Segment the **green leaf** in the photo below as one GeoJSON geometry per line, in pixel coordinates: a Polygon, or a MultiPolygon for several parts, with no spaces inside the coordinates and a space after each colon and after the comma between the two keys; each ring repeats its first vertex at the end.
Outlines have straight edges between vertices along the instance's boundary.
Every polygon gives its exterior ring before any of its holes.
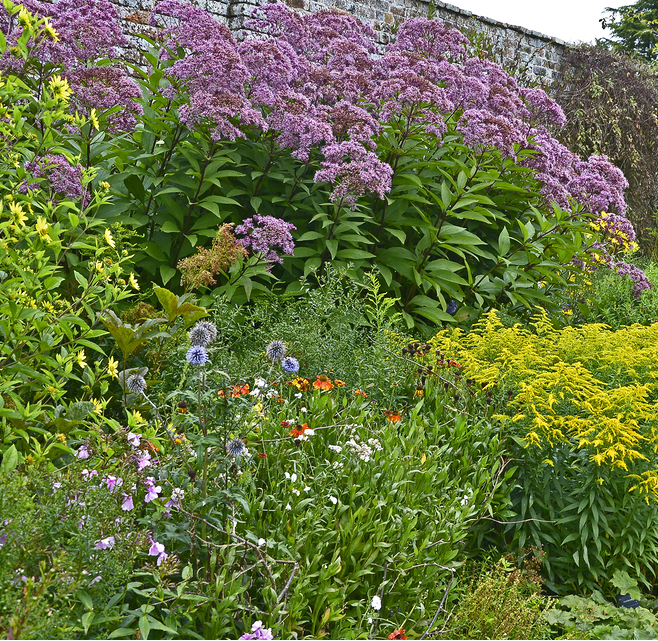
{"type": "Polygon", "coordinates": [[[176,269],[163,263],[160,267],[160,273],[164,284],[166,284],[176,275],[177,271],[176,269]]]}
{"type": "Polygon", "coordinates": [[[505,256],[509,252],[510,246],[510,240],[509,233],[506,227],[504,226],[499,235],[498,242],[498,252],[500,256],[505,256]]]}
{"type": "Polygon", "coordinates": [[[19,463],[19,455],[15,445],[11,445],[4,453],[2,458],[2,462],[0,466],[0,471],[6,474],[8,474],[14,470],[19,463]]]}

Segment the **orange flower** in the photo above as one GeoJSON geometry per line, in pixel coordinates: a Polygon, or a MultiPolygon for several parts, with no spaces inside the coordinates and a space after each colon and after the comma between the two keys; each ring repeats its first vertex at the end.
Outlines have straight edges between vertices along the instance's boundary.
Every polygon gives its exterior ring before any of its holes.
{"type": "Polygon", "coordinates": [[[345,387],[345,382],[339,379],[334,380],[334,386],[341,388],[340,387],[345,387]]]}
{"type": "Polygon", "coordinates": [[[299,391],[304,392],[308,391],[310,388],[310,382],[308,378],[298,377],[290,381],[285,384],[296,387],[299,391]]]}
{"type": "Polygon", "coordinates": [[[230,393],[231,398],[238,398],[244,395],[249,394],[250,390],[249,383],[242,385],[233,385],[233,389],[230,393]]]}
{"type": "Polygon", "coordinates": [[[397,629],[399,630],[395,630],[390,634],[388,635],[388,639],[392,641],[395,640],[405,640],[408,638],[405,634],[405,630],[403,629],[397,629]]]}
{"type": "Polygon", "coordinates": [[[452,367],[456,367],[462,369],[465,367],[461,365],[457,362],[451,359],[448,361],[448,365],[452,367]]]}
{"type": "Polygon", "coordinates": [[[225,392],[223,389],[218,389],[217,391],[218,395],[222,398],[224,398],[226,397],[225,392]]]}
{"type": "Polygon", "coordinates": [[[313,388],[325,391],[329,391],[333,389],[334,385],[328,377],[323,375],[316,375],[316,381],[313,382],[313,388]]]}
{"type": "Polygon", "coordinates": [[[306,423],[300,425],[298,423],[297,428],[293,428],[290,432],[290,435],[297,439],[306,439],[305,434],[310,435],[314,434],[314,431],[310,429],[306,423]]]}
{"type": "Polygon", "coordinates": [[[354,393],[355,396],[361,396],[364,398],[368,398],[368,395],[363,390],[357,389],[354,393]]]}
{"type": "Polygon", "coordinates": [[[384,412],[386,416],[388,421],[395,423],[399,422],[402,418],[401,413],[398,411],[384,410],[384,412]]]}

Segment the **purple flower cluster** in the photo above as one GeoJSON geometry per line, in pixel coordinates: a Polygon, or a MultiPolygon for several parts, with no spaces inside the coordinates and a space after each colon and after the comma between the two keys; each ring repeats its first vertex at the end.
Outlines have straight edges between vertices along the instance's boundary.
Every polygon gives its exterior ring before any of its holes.
{"type": "Polygon", "coordinates": [[[272,216],[262,216],[257,214],[244,220],[235,230],[236,235],[244,236],[238,242],[253,252],[262,254],[265,260],[270,263],[282,263],[283,259],[279,256],[278,249],[284,254],[292,255],[294,250],[294,242],[290,232],[297,227],[280,219],[272,216]]]}
{"type": "MultiPolygon", "coordinates": [[[[107,0],[59,0],[55,3],[25,0],[23,4],[27,10],[41,17],[48,17],[57,35],[57,40],[47,36],[36,42],[31,42],[31,58],[26,62],[9,54],[9,49],[0,62],[0,69],[18,71],[38,60],[40,74],[46,67],[52,75],[61,74],[66,77],[74,94],[71,101],[71,113],[79,112],[87,115],[94,107],[100,115],[109,110],[119,108],[108,118],[108,130],[112,132],[127,131],[134,129],[141,107],[136,101],[141,95],[138,85],[126,72],[123,67],[97,66],[98,61],[118,56],[118,47],[125,46],[128,42],[122,32],[119,13],[115,4],[107,0]]],[[[0,7],[0,29],[6,36],[9,45],[15,44],[24,30],[15,16],[10,16],[4,7],[0,7]]]]}
{"type": "Polygon", "coordinates": [[[66,74],[73,92],[71,103],[72,109],[88,116],[93,108],[101,115],[114,108],[114,111],[107,116],[106,127],[109,132],[113,133],[133,130],[137,122],[137,116],[142,113],[142,106],[136,101],[142,96],[138,84],[122,70],[114,67],[93,67],[76,69],[66,74]]]}
{"type": "MultiPolygon", "coordinates": [[[[24,194],[29,189],[33,190],[48,187],[53,201],[62,196],[69,199],[76,200],[83,196],[84,191],[82,183],[82,169],[80,165],[72,166],[64,155],[48,155],[44,157],[37,157],[33,160],[26,163],[26,171],[30,172],[33,178],[45,180],[30,181],[22,185],[19,190],[24,194]]],[[[84,194],[84,201],[88,200],[88,194],[84,194]]]]}
{"type": "Polygon", "coordinates": [[[612,268],[619,276],[628,278],[634,283],[633,285],[632,294],[634,298],[639,300],[643,291],[653,288],[647,276],[641,269],[634,265],[621,261],[613,263],[612,268]]]}

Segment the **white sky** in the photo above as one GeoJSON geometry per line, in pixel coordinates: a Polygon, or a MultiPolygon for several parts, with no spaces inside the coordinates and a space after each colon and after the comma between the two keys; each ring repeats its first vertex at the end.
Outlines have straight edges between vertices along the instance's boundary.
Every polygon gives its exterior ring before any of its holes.
{"type": "Polygon", "coordinates": [[[593,42],[595,38],[611,35],[602,29],[599,20],[604,14],[604,10],[608,7],[618,8],[622,6],[634,4],[636,0],[463,0],[444,0],[449,3],[477,14],[511,24],[520,26],[570,42],[593,42]]]}

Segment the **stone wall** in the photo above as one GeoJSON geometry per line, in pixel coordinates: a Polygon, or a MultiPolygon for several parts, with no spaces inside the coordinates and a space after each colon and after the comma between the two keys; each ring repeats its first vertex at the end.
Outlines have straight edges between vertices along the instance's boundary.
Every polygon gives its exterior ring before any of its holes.
{"type": "MultiPolygon", "coordinates": [[[[378,34],[380,42],[384,45],[394,39],[397,26],[407,18],[431,15],[451,26],[456,27],[465,33],[480,52],[487,51],[489,56],[519,76],[523,84],[549,84],[557,75],[562,55],[568,44],[562,41],[522,27],[507,24],[481,16],[440,1],[409,0],[283,0],[293,9],[304,12],[311,12],[323,9],[335,9],[354,15],[371,24],[378,34]]],[[[254,8],[261,4],[263,0],[198,0],[194,3],[208,11],[233,30],[239,38],[243,32],[244,22],[254,8]]],[[[148,23],[148,11],[154,4],[153,0],[114,0],[119,7],[124,18],[126,33],[143,31],[148,23]]]]}

